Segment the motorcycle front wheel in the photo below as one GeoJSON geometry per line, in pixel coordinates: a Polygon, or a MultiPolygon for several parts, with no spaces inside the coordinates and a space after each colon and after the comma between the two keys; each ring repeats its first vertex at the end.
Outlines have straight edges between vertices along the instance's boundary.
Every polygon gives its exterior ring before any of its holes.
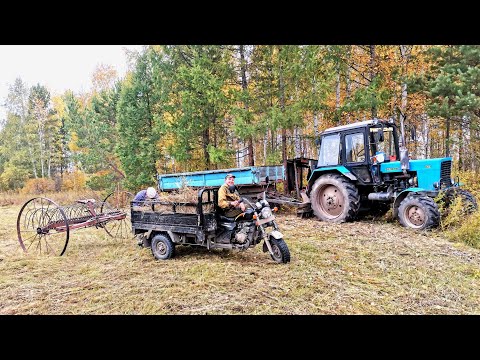
{"type": "Polygon", "coordinates": [[[270,243],[272,248],[273,254],[272,253],[270,254],[272,259],[278,263],[286,263],[290,262],[290,253],[287,245],[283,239],[278,239],[270,238],[270,243]]]}

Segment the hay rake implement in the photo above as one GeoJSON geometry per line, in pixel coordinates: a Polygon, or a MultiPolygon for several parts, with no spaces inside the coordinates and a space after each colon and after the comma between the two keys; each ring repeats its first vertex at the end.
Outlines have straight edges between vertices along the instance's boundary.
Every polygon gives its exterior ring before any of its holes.
{"type": "Polygon", "coordinates": [[[26,202],[20,210],[17,220],[17,231],[19,243],[24,252],[42,254],[56,255],[60,256],[65,253],[69,240],[70,232],[76,229],[92,227],[104,229],[107,234],[114,238],[125,238],[132,237],[129,205],[134,195],[125,191],[110,193],[102,202],[94,199],[82,199],[73,204],[61,207],[51,199],[40,197],[33,198],[26,202]]]}

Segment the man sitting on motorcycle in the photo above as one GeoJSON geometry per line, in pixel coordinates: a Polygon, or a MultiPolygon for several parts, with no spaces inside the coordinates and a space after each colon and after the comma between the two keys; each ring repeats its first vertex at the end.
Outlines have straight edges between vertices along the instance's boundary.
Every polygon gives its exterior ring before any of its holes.
{"type": "Polygon", "coordinates": [[[236,189],[234,184],[235,176],[231,174],[227,174],[225,178],[225,182],[220,188],[218,192],[218,203],[219,207],[223,210],[224,216],[229,217],[235,217],[244,212],[246,208],[239,195],[236,189]]]}

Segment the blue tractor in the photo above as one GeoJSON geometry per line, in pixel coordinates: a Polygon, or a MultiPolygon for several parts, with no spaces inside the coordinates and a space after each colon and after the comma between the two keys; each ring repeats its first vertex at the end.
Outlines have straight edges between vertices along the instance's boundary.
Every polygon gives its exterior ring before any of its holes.
{"type": "Polygon", "coordinates": [[[471,193],[459,187],[459,183],[451,178],[452,157],[417,160],[410,160],[407,149],[404,145],[404,134],[399,135],[397,127],[392,120],[375,119],[356,123],[327,129],[320,136],[320,150],[318,163],[309,176],[307,190],[313,213],[319,220],[331,222],[341,222],[352,221],[362,214],[383,215],[392,207],[394,219],[398,217],[401,224],[406,227],[420,230],[438,226],[440,219],[439,209],[434,199],[441,191],[445,191],[445,199],[447,206],[460,195],[468,212],[477,209],[477,202],[471,193]]]}

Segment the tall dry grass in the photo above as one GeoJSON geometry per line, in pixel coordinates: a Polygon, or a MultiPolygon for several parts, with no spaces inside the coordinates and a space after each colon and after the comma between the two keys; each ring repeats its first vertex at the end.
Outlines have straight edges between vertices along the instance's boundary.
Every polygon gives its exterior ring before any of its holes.
{"type": "MultiPolygon", "coordinates": [[[[444,232],[445,236],[452,241],[459,241],[476,248],[480,248],[480,211],[469,212],[467,204],[458,196],[451,205],[446,206],[445,199],[440,195],[436,200],[441,212],[440,230],[444,232]]],[[[475,197],[478,205],[480,200],[480,181],[478,181],[480,174],[470,171],[458,171],[454,174],[462,184],[461,188],[470,192],[475,197]]]]}
{"type": "Polygon", "coordinates": [[[33,198],[40,197],[49,198],[61,206],[71,204],[80,199],[84,199],[93,198],[98,200],[102,200],[109,194],[106,192],[89,190],[86,189],[82,190],[61,191],[57,192],[53,191],[49,191],[39,194],[26,193],[22,191],[12,191],[0,192],[0,206],[21,205],[33,198]]]}
{"type": "Polygon", "coordinates": [[[66,253],[61,257],[49,257],[23,253],[19,247],[15,232],[15,222],[20,206],[4,206],[0,226],[0,314],[301,314],[480,314],[480,251],[459,243],[452,243],[443,236],[441,231],[413,232],[403,228],[397,223],[386,223],[382,221],[360,221],[344,224],[332,224],[280,214],[278,218],[279,225],[291,252],[291,263],[278,265],[258,246],[243,252],[236,251],[208,250],[204,248],[177,246],[175,258],[165,261],[155,261],[149,249],[140,249],[133,239],[112,239],[101,229],[92,228],[73,231],[66,253]]]}

